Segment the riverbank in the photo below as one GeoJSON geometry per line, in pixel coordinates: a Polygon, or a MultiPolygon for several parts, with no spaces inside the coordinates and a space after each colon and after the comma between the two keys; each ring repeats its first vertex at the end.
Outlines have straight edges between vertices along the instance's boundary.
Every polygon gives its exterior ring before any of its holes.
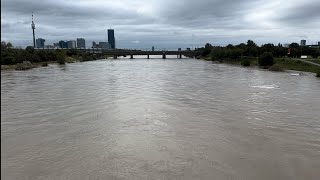
{"type": "MultiPolygon", "coordinates": [[[[23,69],[20,70],[25,70],[34,68],[47,66],[49,64],[56,64],[58,63],[54,61],[51,61],[47,62],[43,62],[31,63],[29,66],[29,62],[27,66],[29,67],[26,67],[23,69]]],[[[22,65],[21,64],[24,64],[22,63],[18,63],[20,64],[9,65],[1,65],[1,70],[19,70],[18,67],[22,65]]]]}
{"type": "MultiPolygon", "coordinates": [[[[28,61],[26,62],[10,65],[1,65],[1,70],[26,70],[34,68],[43,67],[45,67],[49,65],[50,64],[57,64],[59,63],[55,61],[51,61],[41,62],[32,63],[28,61]]],[[[65,61],[67,63],[72,63],[79,62],[79,60],[69,57],[67,57],[65,61]]]]}
{"type": "MultiPolygon", "coordinates": [[[[60,64],[56,61],[41,61],[39,62],[31,62],[30,61],[31,65],[28,63],[25,68],[19,69],[19,65],[20,67],[23,63],[14,64],[6,65],[1,65],[1,70],[25,70],[35,68],[48,66],[46,65],[51,64],[60,64]]],[[[64,58],[64,62],[68,64],[69,63],[81,62],[88,61],[92,61],[100,59],[107,59],[112,57],[106,55],[97,57],[93,55],[91,56],[87,56],[71,55],[73,56],[68,56],[64,58]]]]}
{"type": "MultiPolygon", "coordinates": [[[[316,65],[307,63],[302,61],[298,59],[280,58],[274,58],[274,64],[273,66],[277,67],[275,71],[283,71],[290,70],[306,72],[319,73],[320,71],[320,67],[316,65]]],[[[251,66],[258,67],[258,58],[242,58],[238,60],[225,59],[216,62],[237,65],[242,66],[242,62],[246,60],[247,61],[249,61],[249,65],[246,66],[251,66]]],[[[320,58],[319,60],[315,59],[308,59],[306,60],[315,63],[319,63],[320,66],[320,58]]],[[[205,57],[201,57],[200,59],[211,61],[211,57],[207,56],[205,57]]],[[[272,67],[270,70],[274,70],[272,67]]]]}

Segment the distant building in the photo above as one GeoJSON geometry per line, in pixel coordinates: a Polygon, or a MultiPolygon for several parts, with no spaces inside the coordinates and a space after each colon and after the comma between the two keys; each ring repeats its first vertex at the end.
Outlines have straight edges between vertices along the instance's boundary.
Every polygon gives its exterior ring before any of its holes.
{"type": "Polygon", "coordinates": [[[288,45],[287,43],[282,46],[288,48],[289,47],[289,43],[288,45]]]}
{"type": "Polygon", "coordinates": [[[85,43],[85,39],[83,38],[77,38],[77,48],[86,48],[85,43]]]}
{"type": "Polygon", "coordinates": [[[306,40],[301,40],[300,46],[306,46],[306,40]]]}
{"type": "Polygon", "coordinates": [[[61,41],[63,40],[59,41],[59,47],[62,48],[68,48],[68,45],[66,41],[61,41]]]}
{"type": "Polygon", "coordinates": [[[45,48],[48,49],[53,49],[55,47],[51,45],[46,45],[45,48]]]}
{"type": "Polygon", "coordinates": [[[92,44],[92,48],[99,48],[99,45],[97,44],[95,44],[97,43],[93,41],[92,44]]]}
{"type": "Polygon", "coordinates": [[[99,48],[106,49],[110,49],[110,44],[107,42],[99,42],[99,48]]]}
{"type": "Polygon", "coordinates": [[[114,30],[112,29],[108,29],[108,42],[110,43],[111,49],[115,49],[116,47],[114,34],[114,30]]]}
{"type": "Polygon", "coordinates": [[[152,51],[155,51],[155,49],[153,45],[152,47],[152,51]]]}
{"type": "Polygon", "coordinates": [[[71,41],[67,41],[67,48],[74,49],[76,48],[76,41],[74,40],[69,40],[71,41]]]}
{"type": "Polygon", "coordinates": [[[189,48],[187,48],[187,51],[191,51],[191,49],[189,48]]]}
{"type": "Polygon", "coordinates": [[[314,48],[320,48],[320,46],[318,45],[306,45],[307,47],[314,48]]]}
{"type": "Polygon", "coordinates": [[[36,47],[39,48],[44,48],[45,46],[45,39],[39,38],[37,39],[36,40],[36,47]]]}
{"type": "Polygon", "coordinates": [[[318,46],[320,46],[320,40],[318,43],[318,46]]]}
{"type": "Polygon", "coordinates": [[[181,48],[178,48],[178,51],[181,51],[181,48]]]}
{"type": "Polygon", "coordinates": [[[59,46],[60,48],[59,43],[53,43],[53,47],[55,48],[59,48],[59,46]]]}

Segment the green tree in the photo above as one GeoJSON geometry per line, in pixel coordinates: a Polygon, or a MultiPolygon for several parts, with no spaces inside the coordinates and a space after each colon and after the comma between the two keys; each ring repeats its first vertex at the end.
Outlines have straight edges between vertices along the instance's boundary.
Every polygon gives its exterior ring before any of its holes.
{"type": "Polygon", "coordinates": [[[247,46],[250,47],[256,47],[257,46],[255,42],[251,40],[248,40],[247,42],[247,46]]]}
{"type": "Polygon", "coordinates": [[[231,44],[229,44],[225,47],[229,49],[231,49],[235,47],[231,44]]]}
{"type": "Polygon", "coordinates": [[[65,64],[65,53],[63,51],[57,50],[56,52],[57,60],[59,64],[65,64]]]}
{"type": "Polygon", "coordinates": [[[205,45],[205,49],[211,49],[213,47],[210,43],[206,43],[205,45]]]}
{"type": "Polygon", "coordinates": [[[293,42],[294,43],[292,43],[288,46],[291,48],[299,48],[300,47],[298,43],[293,42]]]}
{"type": "Polygon", "coordinates": [[[274,60],[273,55],[271,52],[264,52],[260,57],[258,61],[259,66],[272,66],[274,64],[274,60]]]}

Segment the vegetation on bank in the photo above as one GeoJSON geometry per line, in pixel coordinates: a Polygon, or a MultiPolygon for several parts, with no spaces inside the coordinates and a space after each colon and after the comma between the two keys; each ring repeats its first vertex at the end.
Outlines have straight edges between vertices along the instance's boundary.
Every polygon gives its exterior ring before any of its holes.
{"type": "Polygon", "coordinates": [[[40,65],[45,66],[50,62],[55,62],[60,64],[71,63],[77,61],[86,61],[95,60],[99,58],[104,58],[99,56],[90,54],[85,52],[74,49],[63,50],[59,49],[55,50],[36,50],[28,46],[26,49],[13,49],[12,43],[1,42],[1,69],[9,69],[13,67],[19,70],[29,69],[40,65]]]}
{"type": "Polygon", "coordinates": [[[320,48],[309,47],[305,46],[300,46],[296,43],[289,44],[289,48],[284,47],[280,44],[276,45],[270,44],[265,44],[259,47],[258,45],[251,40],[248,40],[246,44],[242,43],[238,45],[233,45],[229,44],[227,47],[213,46],[208,43],[203,48],[199,48],[199,55],[202,59],[242,65],[243,66],[258,66],[262,68],[267,69],[274,71],[293,70],[312,72],[316,73],[320,71],[320,67],[315,65],[310,64],[294,59],[304,55],[314,58],[311,62],[320,63],[320,48]],[[290,55],[288,50],[290,47],[290,55]]]}

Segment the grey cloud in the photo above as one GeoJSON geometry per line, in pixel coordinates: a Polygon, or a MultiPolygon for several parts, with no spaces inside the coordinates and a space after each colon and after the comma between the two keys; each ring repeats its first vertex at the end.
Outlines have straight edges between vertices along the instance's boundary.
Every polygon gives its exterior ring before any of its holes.
{"type": "Polygon", "coordinates": [[[308,1],[304,1],[302,5],[296,6],[288,11],[279,13],[280,18],[275,17],[274,19],[283,23],[287,25],[298,26],[296,27],[307,25],[309,26],[313,24],[313,25],[318,27],[319,29],[320,21],[320,2],[317,0],[313,0],[309,2],[308,1]]]}
{"type": "Polygon", "coordinates": [[[288,2],[284,0],[272,0],[268,1],[258,0],[244,0],[240,1],[228,0],[179,0],[175,1],[167,0],[138,0],[134,1],[124,0],[119,2],[110,0],[82,0],[78,1],[68,0],[3,0],[1,8],[2,13],[1,20],[1,39],[9,40],[15,44],[25,46],[31,43],[31,11],[35,12],[36,36],[47,39],[46,43],[83,37],[87,39],[88,45],[93,41],[106,41],[106,29],[110,27],[114,28],[117,42],[120,47],[140,46],[141,48],[153,45],[177,47],[203,44],[209,42],[220,45],[242,42],[252,38],[258,43],[267,43],[266,41],[273,43],[299,41],[301,37],[306,37],[312,40],[320,40],[320,33],[314,29],[320,29],[320,2],[316,0],[292,0],[288,2]],[[131,43],[135,41],[140,43],[131,43]]]}

